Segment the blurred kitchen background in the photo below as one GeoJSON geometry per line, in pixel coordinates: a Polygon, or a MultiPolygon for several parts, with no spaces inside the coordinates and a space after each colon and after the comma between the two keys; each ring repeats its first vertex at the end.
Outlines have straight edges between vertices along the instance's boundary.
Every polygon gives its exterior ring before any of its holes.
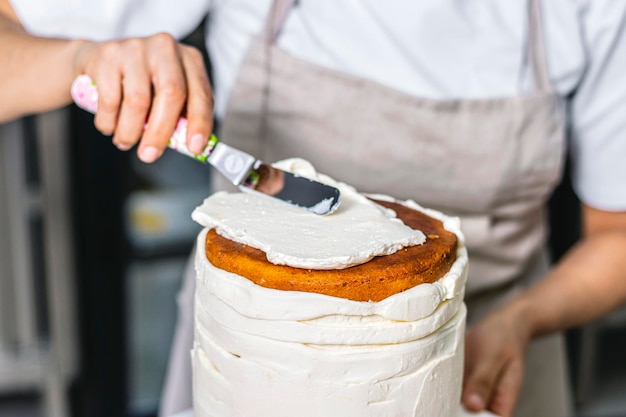
{"type": "MultiPolygon", "coordinates": [[[[94,129],[92,116],[72,106],[52,113],[30,117],[0,126],[0,417],[155,417],[176,319],[176,297],[185,265],[200,227],[190,219],[190,213],[209,193],[210,168],[171,151],[152,166],[140,163],[133,152],[120,152],[94,129]]],[[[626,414],[626,310],[567,333],[578,416],[617,416],[626,414]]],[[[566,181],[552,198],[553,248],[555,259],[576,239],[577,203],[566,181]]],[[[198,46],[202,45],[200,32],[193,33],[187,41],[198,46]]]]}
{"type": "MultiPolygon", "coordinates": [[[[210,192],[210,168],[175,152],[167,152],[153,165],[142,164],[132,152],[120,152],[93,127],[93,116],[71,105],[59,111],[30,117],[0,126],[0,417],[96,417],[155,416],[157,408],[176,319],[176,296],[183,272],[200,227],[189,218],[192,211],[210,192]]],[[[203,36],[200,28],[185,41],[202,48],[203,36]]]]}

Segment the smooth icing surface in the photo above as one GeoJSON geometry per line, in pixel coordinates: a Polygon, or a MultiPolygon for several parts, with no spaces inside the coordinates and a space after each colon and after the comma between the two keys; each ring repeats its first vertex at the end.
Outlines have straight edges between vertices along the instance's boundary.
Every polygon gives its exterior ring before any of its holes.
{"type": "MultiPolygon", "coordinates": [[[[258,286],[247,279],[214,267],[206,258],[204,249],[206,229],[199,235],[196,261],[197,281],[195,304],[195,342],[192,354],[194,381],[194,413],[196,417],[333,417],[356,416],[383,417],[397,416],[452,417],[458,413],[462,380],[463,338],[466,311],[463,301],[468,259],[457,219],[447,217],[440,213],[424,209],[412,202],[404,203],[443,221],[445,227],[459,236],[456,262],[445,276],[433,284],[422,284],[378,302],[360,302],[313,293],[275,290],[258,286]]],[[[207,199],[193,217],[211,227],[223,228],[221,232],[245,241],[258,240],[260,246],[272,248],[278,241],[274,235],[286,236],[297,232],[302,240],[302,230],[310,231],[313,240],[333,231],[325,226],[292,230],[294,219],[306,223],[313,219],[331,223],[333,215],[322,217],[297,208],[298,214],[287,214],[292,208],[281,202],[271,209],[282,219],[277,230],[267,230],[253,239],[249,239],[250,228],[259,230],[252,219],[247,223],[230,222],[232,209],[241,214],[237,204],[248,204],[249,194],[237,194],[242,200],[207,199]]],[[[402,228],[383,233],[385,241],[371,240],[358,251],[337,257],[334,252],[350,242],[350,235],[362,236],[362,230],[377,231],[399,221],[376,206],[372,211],[370,201],[354,191],[353,197],[342,184],[342,203],[336,214],[345,220],[349,223],[354,211],[365,229],[342,226],[342,233],[349,236],[330,251],[323,247],[302,245],[296,258],[314,257],[314,265],[331,265],[324,257],[333,258],[332,263],[350,262],[381,247],[392,247],[396,242],[387,238],[402,228]]],[[[309,165],[295,161],[308,170],[309,165]]],[[[287,259],[284,253],[278,258],[287,259]]]]}

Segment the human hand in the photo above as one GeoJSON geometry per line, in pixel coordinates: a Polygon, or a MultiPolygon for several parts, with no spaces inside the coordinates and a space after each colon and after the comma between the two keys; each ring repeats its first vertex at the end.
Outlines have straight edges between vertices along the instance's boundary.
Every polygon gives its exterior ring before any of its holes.
{"type": "Polygon", "coordinates": [[[76,74],[88,74],[98,87],[98,109],[94,122],[97,129],[105,135],[113,135],[113,143],[122,150],[128,150],[139,142],[138,155],[143,162],[154,162],[166,147],[180,117],[183,113],[188,121],[186,146],[194,153],[203,152],[213,128],[213,104],[212,93],[202,55],[196,48],[180,44],[170,35],[163,33],[144,38],[136,38],[103,42],[86,42],[77,52],[74,63],[76,74]]]}
{"type": "Polygon", "coordinates": [[[493,312],[470,328],[466,334],[465,343],[465,363],[462,402],[469,411],[477,411],[488,410],[501,417],[511,417],[514,411],[522,385],[524,375],[525,353],[530,336],[530,327],[526,316],[517,305],[511,304],[493,312]]]}

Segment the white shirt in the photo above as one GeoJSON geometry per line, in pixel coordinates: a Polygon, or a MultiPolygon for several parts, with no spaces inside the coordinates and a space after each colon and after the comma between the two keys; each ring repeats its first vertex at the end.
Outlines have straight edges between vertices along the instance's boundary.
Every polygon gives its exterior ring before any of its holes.
{"type": "MultiPolygon", "coordinates": [[[[525,58],[527,35],[527,0],[301,0],[288,17],[278,40],[278,46],[293,55],[322,66],[377,82],[414,96],[436,99],[483,98],[517,95],[530,91],[531,84],[525,58]]],[[[543,10],[550,78],[554,87],[567,101],[571,146],[574,158],[573,185],[580,199],[589,205],[608,210],[626,210],[626,0],[545,0],[543,10]]],[[[10,0],[27,30],[37,34],[100,39],[128,36],[140,36],[166,31],[177,37],[184,37],[209,13],[207,43],[212,62],[217,117],[222,117],[240,64],[251,39],[261,28],[272,0],[10,0]]]]}

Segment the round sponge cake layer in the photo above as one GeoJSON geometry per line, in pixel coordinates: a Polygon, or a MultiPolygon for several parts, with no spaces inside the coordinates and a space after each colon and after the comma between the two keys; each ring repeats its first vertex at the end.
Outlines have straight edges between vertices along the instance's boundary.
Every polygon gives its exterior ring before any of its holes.
{"type": "Polygon", "coordinates": [[[433,283],[446,274],[456,259],[457,247],[457,236],[444,228],[441,221],[399,203],[375,200],[379,204],[395,211],[397,215],[407,226],[422,231],[428,239],[423,244],[404,248],[390,255],[376,257],[363,264],[344,269],[332,270],[312,270],[272,264],[268,261],[263,251],[223,238],[214,229],[208,232],[206,238],[206,257],[216,267],[244,277],[261,286],[272,289],[318,293],[358,301],[380,301],[390,296],[423,283],[433,283]]]}

